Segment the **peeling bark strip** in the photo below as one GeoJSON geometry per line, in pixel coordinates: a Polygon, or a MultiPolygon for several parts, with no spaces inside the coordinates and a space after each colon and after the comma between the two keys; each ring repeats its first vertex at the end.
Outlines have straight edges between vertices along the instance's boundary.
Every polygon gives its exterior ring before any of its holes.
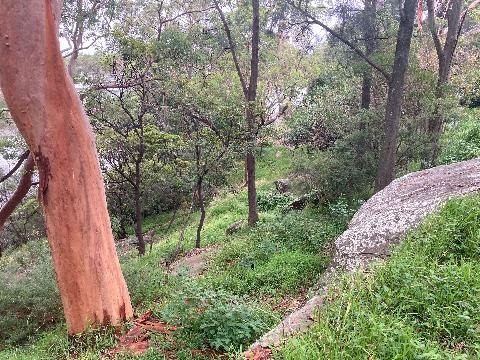
{"type": "Polygon", "coordinates": [[[132,316],[131,302],[115,250],[106,203],[105,192],[91,129],[71,80],[67,73],[60,53],[56,22],[59,18],[60,1],[48,0],[0,0],[0,85],[13,118],[30,149],[34,150],[34,157],[40,172],[40,190],[46,227],[69,334],[82,332],[88,324],[116,324],[132,316]]]}

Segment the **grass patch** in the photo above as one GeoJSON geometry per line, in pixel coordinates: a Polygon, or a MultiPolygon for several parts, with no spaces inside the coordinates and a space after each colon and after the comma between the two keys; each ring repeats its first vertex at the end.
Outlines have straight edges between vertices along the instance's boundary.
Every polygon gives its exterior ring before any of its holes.
{"type": "Polygon", "coordinates": [[[347,217],[340,216],[337,212],[338,204],[327,209],[308,208],[300,212],[294,211],[286,213],[279,211],[270,212],[270,218],[261,220],[255,229],[244,229],[231,241],[225,245],[222,249],[213,259],[213,267],[203,281],[208,282],[219,288],[225,289],[239,295],[264,295],[279,297],[300,292],[315,284],[319,276],[327,266],[330,260],[330,247],[334,239],[346,229],[347,217]]]}
{"type": "Polygon", "coordinates": [[[0,263],[0,348],[13,344],[21,343],[49,328],[54,324],[63,320],[62,306],[56,284],[47,242],[43,241],[29,243],[4,256],[0,263]]]}
{"type": "Polygon", "coordinates": [[[451,201],[437,214],[432,216],[418,229],[411,233],[385,265],[378,265],[372,275],[358,273],[344,280],[339,287],[331,292],[329,303],[323,308],[315,325],[307,334],[290,340],[277,356],[286,359],[358,359],[362,358],[385,359],[479,359],[480,352],[480,196],[451,201]]]}

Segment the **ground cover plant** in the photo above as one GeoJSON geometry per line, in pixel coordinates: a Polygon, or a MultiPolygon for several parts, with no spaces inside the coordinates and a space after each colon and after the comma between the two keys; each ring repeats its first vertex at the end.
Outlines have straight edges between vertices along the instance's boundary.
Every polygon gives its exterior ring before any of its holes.
{"type": "MultiPolygon", "coordinates": [[[[166,232],[164,224],[172,219],[172,212],[146,219],[144,226],[157,232],[153,246],[143,257],[137,257],[132,246],[121,243],[119,250],[121,263],[137,315],[151,309],[155,317],[179,328],[174,336],[154,335],[151,341],[151,350],[143,357],[147,359],[174,353],[180,358],[198,358],[215,356],[216,352],[238,352],[279,322],[287,309],[278,306],[285,298],[287,302],[299,296],[303,298],[326,267],[330,258],[329,245],[344,229],[351,211],[345,200],[323,207],[309,206],[303,211],[285,211],[285,203],[260,211],[261,219],[257,228],[244,227],[230,236],[225,231],[230,224],[246,217],[245,189],[233,192],[223,188],[207,209],[207,215],[202,239],[205,247],[216,246],[209,258],[209,265],[205,273],[195,278],[184,273],[172,274],[167,266],[194,248],[197,213],[180,212],[166,232]]],[[[14,288],[4,287],[2,308],[19,309],[29,307],[30,317],[24,318],[13,312],[1,318],[9,332],[1,333],[6,347],[0,353],[0,358],[10,359],[63,358],[67,357],[94,358],[115,344],[115,330],[93,330],[75,342],[63,335],[64,326],[59,324],[62,318],[58,294],[55,289],[54,274],[49,261],[47,243],[43,241],[31,244],[20,252],[4,256],[1,269],[2,276],[6,277],[28,268],[29,276],[23,274],[14,288]],[[43,315],[53,312],[54,316],[43,324],[43,315]],[[23,289],[16,298],[11,295],[19,287],[23,289]]],[[[292,152],[285,149],[272,147],[264,149],[259,159],[259,189],[266,194],[275,193],[274,180],[288,176],[291,170],[292,152]]]]}
{"type": "Polygon", "coordinates": [[[423,225],[408,235],[404,242],[385,263],[375,266],[369,273],[357,273],[347,277],[329,294],[329,302],[318,314],[317,322],[307,334],[290,340],[278,355],[279,359],[312,359],[316,358],[343,359],[376,358],[387,359],[476,359],[480,355],[479,308],[480,283],[479,279],[480,269],[478,265],[480,244],[480,197],[474,196],[469,198],[449,201],[438,214],[430,216],[423,225]]]}

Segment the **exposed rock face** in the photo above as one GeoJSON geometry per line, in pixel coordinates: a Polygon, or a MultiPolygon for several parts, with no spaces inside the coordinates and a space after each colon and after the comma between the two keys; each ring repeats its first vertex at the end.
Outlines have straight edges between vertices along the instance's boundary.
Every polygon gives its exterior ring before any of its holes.
{"type": "Polygon", "coordinates": [[[245,220],[240,220],[236,222],[228,226],[228,227],[225,232],[226,232],[226,235],[231,235],[239,231],[247,225],[247,221],[245,220]]]}
{"type": "Polygon", "coordinates": [[[391,247],[399,242],[408,230],[412,229],[422,222],[427,215],[435,211],[449,198],[462,196],[480,190],[480,158],[450,165],[439,166],[434,168],[409,174],[394,181],[387,187],[367,201],[354,216],[348,228],[336,241],[336,254],[334,260],[335,266],[340,266],[350,271],[367,264],[373,259],[386,257],[390,252],[391,247]]]}
{"type": "Polygon", "coordinates": [[[285,193],[289,191],[290,189],[290,180],[288,179],[279,179],[274,182],[276,189],[279,193],[285,193]]]}
{"type": "Polygon", "coordinates": [[[299,197],[294,200],[288,205],[288,209],[293,210],[302,210],[307,206],[308,200],[308,196],[306,195],[304,195],[299,197]]]}
{"type": "Polygon", "coordinates": [[[430,169],[409,174],[394,181],[388,186],[368,200],[355,215],[349,225],[348,229],[335,242],[336,248],[334,258],[330,267],[322,276],[321,282],[324,286],[318,295],[314,297],[302,308],[291,314],[278,325],[254,344],[250,348],[263,347],[269,347],[279,345],[286,337],[305,330],[313,323],[313,315],[316,308],[321,307],[323,300],[323,295],[337,272],[345,270],[352,271],[369,263],[373,260],[383,258],[389,255],[393,245],[398,244],[407,231],[415,227],[422,222],[427,215],[435,211],[449,198],[463,196],[480,190],[480,158],[450,165],[440,166],[430,169]]]}

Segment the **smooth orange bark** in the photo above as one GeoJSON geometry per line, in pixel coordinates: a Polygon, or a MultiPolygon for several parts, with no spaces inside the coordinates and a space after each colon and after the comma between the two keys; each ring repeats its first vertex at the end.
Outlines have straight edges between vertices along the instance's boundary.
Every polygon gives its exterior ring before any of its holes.
{"type": "Polygon", "coordinates": [[[56,1],[46,0],[0,0],[0,84],[13,118],[32,153],[40,175],[39,195],[43,208],[48,236],[69,333],[82,332],[88,324],[116,324],[133,315],[129,296],[116,253],[107,210],[103,183],[91,128],[73,84],[66,71],[60,52],[57,34],[58,9],[56,1]]]}

